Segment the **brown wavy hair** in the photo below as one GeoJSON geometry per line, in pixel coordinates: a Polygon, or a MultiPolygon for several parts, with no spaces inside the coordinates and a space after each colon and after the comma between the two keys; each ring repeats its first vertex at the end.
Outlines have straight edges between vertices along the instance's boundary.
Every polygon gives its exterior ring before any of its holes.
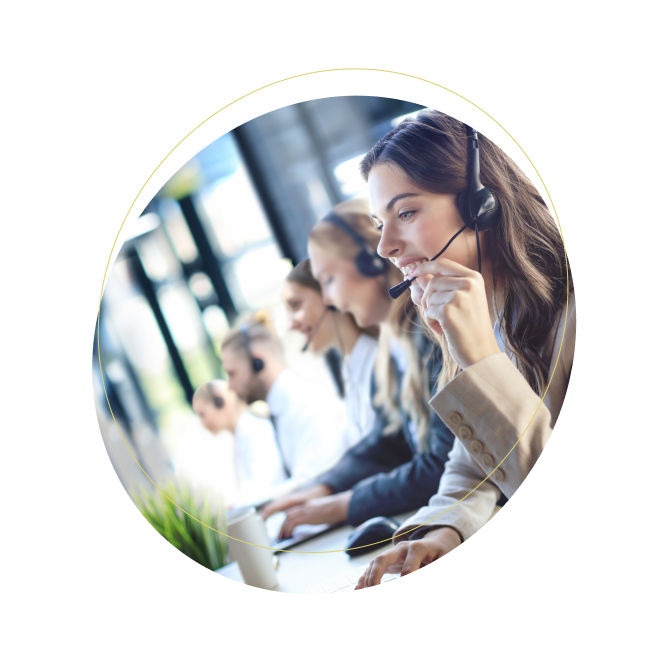
{"type": "MultiPolygon", "coordinates": [[[[387,421],[384,431],[385,435],[398,430],[403,424],[397,397],[398,386],[391,354],[390,342],[393,337],[404,348],[407,358],[407,368],[401,382],[400,400],[401,406],[415,424],[422,449],[424,449],[430,414],[428,403],[430,397],[429,378],[426,364],[427,358],[420,356],[416,345],[418,332],[423,333],[416,308],[408,296],[392,302],[387,321],[380,325],[379,345],[374,367],[377,389],[373,404],[382,409],[387,421]]],[[[360,251],[355,241],[335,225],[323,219],[311,228],[309,240],[325,251],[348,260],[354,260],[360,251]]],[[[355,198],[343,202],[334,207],[333,211],[358,233],[375,250],[380,242],[380,233],[371,219],[367,200],[355,198]]],[[[395,285],[403,280],[402,272],[390,262],[385,278],[385,290],[395,285]]]]}
{"type": "MultiPolygon", "coordinates": [[[[493,191],[500,205],[499,222],[494,228],[484,231],[491,264],[494,290],[502,299],[502,314],[499,321],[501,334],[519,369],[534,390],[542,395],[548,382],[548,359],[543,356],[549,336],[566,301],[568,281],[570,293],[574,290],[561,235],[553,217],[537,190],[518,166],[498,146],[479,133],[481,183],[493,191]]],[[[366,182],[373,166],[384,163],[395,165],[416,186],[430,193],[459,195],[466,187],[468,150],[465,124],[439,111],[425,109],[413,118],[407,118],[378,142],[362,160],[359,169],[366,182]]],[[[440,385],[452,379],[461,369],[451,358],[444,336],[437,336],[444,354],[444,365],[440,385]]]]}

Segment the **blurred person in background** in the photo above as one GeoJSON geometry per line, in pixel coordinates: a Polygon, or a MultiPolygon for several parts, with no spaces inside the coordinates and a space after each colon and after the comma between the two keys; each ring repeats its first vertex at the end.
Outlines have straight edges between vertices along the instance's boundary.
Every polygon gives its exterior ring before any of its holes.
{"type": "Polygon", "coordinates": [[[376,252],[380,236],[369,216],[367,203],[357,198],[337,205],[330,214],[314,226],[309,237],[309,252],[313,274],[321,285],[324,303],[351,314],[361,327],[380,325],[379,347],[375,367],[375,404],[378,412],[372,432],[347,452],[333,468],[317,476],[312,485],[277,499],[262,510],[264,519],[278,511],[286,510],[281,536],[288,537],[296,525],[345,522],[357,525],[372,517],[394,515],[418,508],[426,504],[432,491],[436,490],[453,441],[453,434],[428,405],[430,390],[441,370],[441,354],[439,346],[430,340],[418,320],[415,307],[408,297],[395,301],[389,297],[388,289],[402,280],[402,274],[395,266],[379,257],[376,252]]]}
{"type": "Polygon", "coordinates": [[[371,379],[378,346],[378,327],[361,328],[350,314],[341,312],[324,304],[320,285],[311,272],[310,260],[306,259],[298,264],[287,276],[282,289],[282,299],[286,308],[291,329],[303,333],[307,339],[302,351],[309,349],[318,356],[334,348],[342,356],[342,373],[347,423],[344,450],[348,449],[369,434],[375,422],[376,414],[372,404],[371,379]]]}
{"type": "Polygon", "coordinates": [[[276,441],[274,427],[270,421],[250,413],[247,406],[222,380],[213,380],[199,387],[194,393],[192,407],[204,427],[215,436],[225,430],[234,436],[234,461],[237,492],[228,508],[251,504],[262,503],[288,489],[287,476],[276,441]]]}
{"type": "Polygon", "coordinates": [[[310,480],[333,465],[344,451],[345,410],[341,401],[318,385],[300,377],[286,366],[281,342],[269,327],[269,318],[260,312],[254,315],[254,321],[231,330],[222,341],[221,356],[224,369],[227,374],[229,387],[249,404],[259,401],[267,402],[276,433],[276,441],[291,488],[310,480]]]}

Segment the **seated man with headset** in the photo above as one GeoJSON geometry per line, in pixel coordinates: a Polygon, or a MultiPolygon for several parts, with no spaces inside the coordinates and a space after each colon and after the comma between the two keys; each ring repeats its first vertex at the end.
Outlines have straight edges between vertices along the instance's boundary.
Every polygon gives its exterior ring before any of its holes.
{"type": "Polygon", "coordinates": [[[222,341],[221,354],[224,369],[228,377],[228,386],[249,405],[262,399],[268,403],[284,472],[288,479],[280,487],[285,492],[309,481],[334,465],[344,452],[345,414],[343,404],[316,385],[298,376],[285,365],[281,343],[262,322],[254,322],[230,331],[222,341]]]}

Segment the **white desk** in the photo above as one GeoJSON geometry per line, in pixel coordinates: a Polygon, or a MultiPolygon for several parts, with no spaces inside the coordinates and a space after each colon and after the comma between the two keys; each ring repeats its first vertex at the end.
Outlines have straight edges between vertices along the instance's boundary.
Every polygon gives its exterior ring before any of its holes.
{"type": "MultiPolygon", "coordinates": [[[[291,593],[305,593],[307,589],[343,574],[355,567],[365,566],[377,555],[389,549],[393,545],[389,543],[380,548],[357,557],[350,557],[344,552],[322,552],[346,549],[349,534],[355,529],[351,526],[344,526],[293,547],[292,551],[306,551],[310,553],[283,551],[277,556],[279,563],[277,574],[279,585],[276,591],[291,593]]],[[[392,518],[399,523],[403,523],[413,512],[392,518]]]]}

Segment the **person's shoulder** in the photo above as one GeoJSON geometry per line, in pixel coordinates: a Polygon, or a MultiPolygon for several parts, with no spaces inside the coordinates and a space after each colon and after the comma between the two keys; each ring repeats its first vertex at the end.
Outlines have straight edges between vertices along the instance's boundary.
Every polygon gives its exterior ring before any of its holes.
{"type": "Polygon", "coordinates": [[[236,430],[268,430],[272,428],[272,422],[268,419],[251,412],[245,410],[238,419],[236,430]]]}
{"type": "Polygon", "coordinates": [[[308,378],[292,372],[289,382],[289,399],[292,404],[304,407],[308,404],[323,401],[328,401],[331,396],[330,391],[320,384],[308,378]]]}

